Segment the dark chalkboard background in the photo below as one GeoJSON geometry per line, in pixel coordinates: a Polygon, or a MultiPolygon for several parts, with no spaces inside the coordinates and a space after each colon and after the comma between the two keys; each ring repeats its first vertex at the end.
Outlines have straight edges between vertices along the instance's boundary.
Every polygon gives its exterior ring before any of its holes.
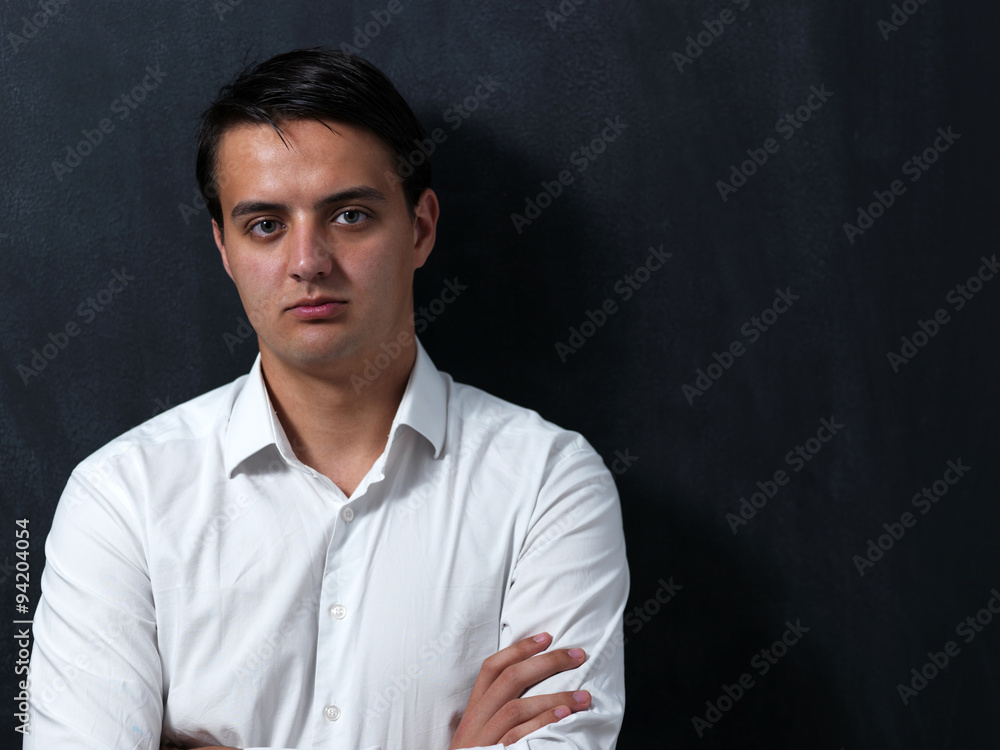
{"type": "Polygon", "coordinates": [[[1000,279],[983,263],[997,257],[997,5],[989,2],[623,2],[520,0],[480,2],[206,2],[97,3],[13,0],[0,9],[2,337],[0,588],[4,744],[14,745],[16,519],[29,519],[31,610],[39,595],[44,541],[57,499],[73,466],[109,439],[163,410],[245,373],[257,352],[195,195],[193,134],[198,113],[241,65],[294,47],[349,44],[389,73],[429,130],[444,131],[433,157],[443,212],[437,249],[417,278],[418,305],[430,305],[450,279],[468,287],[428,325],[421,339],[440,368],[585,434],[618,474],[632,574],[626,649],[629,699],[620,748],[963,748],[995,744],[1000,644],[998,537],[997,345],[1000,279]],[[947,667],[925,666],[953,641],[947,667]]]}

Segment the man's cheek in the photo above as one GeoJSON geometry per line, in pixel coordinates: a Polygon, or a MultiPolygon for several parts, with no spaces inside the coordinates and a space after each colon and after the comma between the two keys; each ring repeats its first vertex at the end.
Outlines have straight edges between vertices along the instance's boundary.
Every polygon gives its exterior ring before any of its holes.
{"type": "Polygon", "coordinates": [[[262,296],[257,296],[250,299],[249,304],[245,303],[245,306],[250,324],[258,333],[267,327],[267,320],[272,316],[280,312],[275,306],[274,310],[268,303],[266,298],[262,296]]]}
{"type": "Polygon", "coordinates": [[[262,325],[267,319],[269,306],[267,303],[267,299],[251,281],[242,277],[239,273],[234,273],[236,284],[240,299],[248,320],[253,329],[259,333],[262,329],[262,325]]]}

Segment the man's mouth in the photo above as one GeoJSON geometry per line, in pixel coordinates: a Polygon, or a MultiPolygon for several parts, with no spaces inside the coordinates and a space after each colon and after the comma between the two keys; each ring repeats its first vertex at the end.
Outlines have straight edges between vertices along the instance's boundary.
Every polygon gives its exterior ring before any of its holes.
{"type": "Polygon", "coordinates": [[[349,304],[344,300],[339,300],[329,297],[304,298],[292,305],[287,311],[294,316],[303,319],[324,319],[333,317],[339,314],[349,304]]]}

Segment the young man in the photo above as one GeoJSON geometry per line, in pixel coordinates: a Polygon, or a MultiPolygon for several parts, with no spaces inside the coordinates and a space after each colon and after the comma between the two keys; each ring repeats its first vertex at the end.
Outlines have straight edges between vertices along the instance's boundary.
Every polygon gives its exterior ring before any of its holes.
{"type": "Polygon", "coordinates": [[[438,372],[415,336],[411,281],[433,247],[439,209],[426,161],[406,160],[424,135],[412,112],[382,73],[360,58],[320,49],[283,54],[241,74],[206,111],[199,137],[198,178],[211,213],[216,244],[258,337],[260,353],[249,375],[160,415],[108,444],[76,468],[60,501],[46,547],[47,561],[34,628],[32,719],[24,748],[332,748],[404,750],[545,745],[613,749],[624,710],[622,615],[629,586],[618,499],[610,474],[584,438],[438,372]]]}

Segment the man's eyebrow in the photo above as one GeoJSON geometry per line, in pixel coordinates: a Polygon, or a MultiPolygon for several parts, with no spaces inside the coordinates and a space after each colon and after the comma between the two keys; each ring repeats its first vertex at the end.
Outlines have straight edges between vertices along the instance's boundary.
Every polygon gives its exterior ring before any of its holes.
{"type": "Polygon", "coordinates": [[[384,202],[386,198],[380,191],[373,187],[367,186],[354,186],[330,195],[318,201],[314,205],[314,209],[319,209],[334,204],[347,201],[358,200],[364,200],[384,202]]]}
{"type": "Polygon", "coordinates": [[[237,203],[231,212],[231,216],[234,220],[242,216],[254,213],[263,212],[286,212],[288,209],[288,205],[261,201],[248,200],[237,203]]]}
{"type": "MultiPolygon", "coordinates": [[[[338,203],[355,200],[364,200],[385,202],[386,198],[379,190],[368,186],[354,186],[326,196],[315,203],[313,207],[316,210],[338,203]]],[[[287,204],[251,200],[247,200],[236,203],[230,215],[234,220],[245,215],[262,212],[277,212],[286,213],[290,210],[287,204]]]]}

